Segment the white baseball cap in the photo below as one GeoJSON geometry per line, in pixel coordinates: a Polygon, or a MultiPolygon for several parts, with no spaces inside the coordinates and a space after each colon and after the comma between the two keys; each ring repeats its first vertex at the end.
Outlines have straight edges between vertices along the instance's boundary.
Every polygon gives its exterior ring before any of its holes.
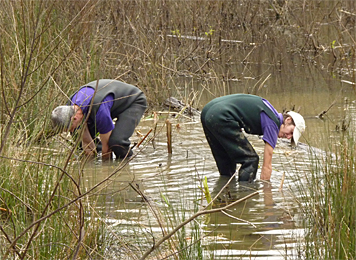
{"type": "Polygon", "coordinates": [[[286,113],[290,116],[291,116],[295,124],[295,128],[293,132],[292,143],[293,144],[296,146],[298,143],[300,137],[305,130],[305,123],[304,119],[300,114],[293,111],[290,111],[286,113]]]}

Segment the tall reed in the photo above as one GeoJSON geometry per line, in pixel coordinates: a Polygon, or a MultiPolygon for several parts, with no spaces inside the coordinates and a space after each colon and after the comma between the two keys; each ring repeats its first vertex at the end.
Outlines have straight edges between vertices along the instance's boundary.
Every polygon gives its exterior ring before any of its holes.
{"type": "Polygon", "coordinates": [[[307,259],[355,259],[356,255],[355,251],[356,243],[356,213],[354,207],[356,200],[355,150],[356,146],[355,141],[355,136],[351,133],[346,133],[341,137],[340,142],[331,144],[330,149],[330,154],[323,159],[315,158],[315,162],[314,166],[311,170],[310,175],[306,175],[307,185],[302,182],[303,198],[304,203],[303,208],[307,220],[306,225],[307,233],[305,239],[306,248],[305,255],[307,259]]]}
{"type": "MultiPolygon", "coordinates": [[[[89,206],[80,199],[83,194],[80,182],[80,171],[82,164],[76,160],[75,147],[63,142],[61,146],[53,140],[46,146],[38,147],[38,143],[32,141],[35,134],[39,133],[49,125],[48,115],[57,99],[55,82],[58,75],[65,81],[67,68],[62,67],[80,44],[87,27],[78,25],[90,16],[90,9],[94,6],[83,2],[76,4],[73,8],[61,6],[61,1],[17,1],[3,3],[0,13],[1,20],[0,29],[2,33],[0,44],[1,82],[1,120],[0,167],[2,173],[0,177],[1,188],[0,193],[1,217],[0,258],[7,259],[11,257],[19,259],[31,258],[35,259],[74,258],[94,253],[94,255],[100,252],[97,234],[101,234],[100,227],[90,215],[89,206]],[[63,74],[55,74],[62,70],[63,74]]],[[[60,91],[67,92],[62,86],[60,91]]]]}

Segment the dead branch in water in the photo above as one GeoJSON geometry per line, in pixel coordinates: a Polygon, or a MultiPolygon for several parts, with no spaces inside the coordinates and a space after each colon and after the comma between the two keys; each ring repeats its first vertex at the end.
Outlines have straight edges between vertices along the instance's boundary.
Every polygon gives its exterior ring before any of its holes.
{"type": "Polygon", "coordinates": [[[333,101],[333,103],[328,107],[329,108],[325,110],[318,114],[318,118],[323,119],[323,117],[332,107],[335,103],[335,101],[333,101]]]}
{"type": "Polygon", "coordinates": [[[151,128],[148,132],[136,146],[138,148],[147,137],[152,131],[152,130],[151,128]]]}
{"type": "Polygon", "coordinates": [[[147,258],[149,254],[159,247],[163,242],[167,240],[172,236],[180,229],[184,226],[198,217],[202,215],[210,214],[223,211],[246,200],[259,194],[261,193],[258,191],[256,191],[230,204],[220,208],[213,209],[207,210],[203,210],[196,213],[185,221],[180,224],[169,233],[165,236],[162,238],[147,251],[146,252],[140,259],[142,260],[147,258]]]}

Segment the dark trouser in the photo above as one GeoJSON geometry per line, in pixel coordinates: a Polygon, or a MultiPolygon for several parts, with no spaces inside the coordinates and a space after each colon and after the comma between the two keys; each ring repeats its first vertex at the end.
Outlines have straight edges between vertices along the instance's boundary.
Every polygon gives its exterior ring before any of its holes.
{"type": "MultiPolygon", "coordinates": [[[[112,131],[111,135],[109,139],[109,147],[114,153],[117,159],[123,158],[132,156],[133,153],[130,147],[131,143],[129,139],[132,135],[136,127],[139,123],[147,107],[144,95],[135,101],[131,106],[124,111],[117,115],[113,115],[114,118],[117,118],[115,125],[115,127],[112,131]]],[[[95,138],[95,129],[89,129],[91,135],[94,140],[95,138]]],[[[97,150],[101,150],[101,145],[97,143],[97,150]]]]}
{"type": "Polygon", "coordinates": [[[211,149],[219,171],[221,175],[232,176],[235,172],[237,163],[241,164],[239,171],[238,181],[253,181],[256,177],[258,167],[259,159],[258,155],[241,130],[241,127],[237,121],[226,118],[216,109],[210,109],[209,104],[202,110],[201,119],[204,132],[211,149]]]}

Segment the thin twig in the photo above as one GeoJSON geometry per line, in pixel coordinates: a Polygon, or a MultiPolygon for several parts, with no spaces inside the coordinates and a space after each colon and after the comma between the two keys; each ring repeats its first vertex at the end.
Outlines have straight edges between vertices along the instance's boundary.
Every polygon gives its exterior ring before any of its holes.
{"type": "MultiPolygon", "coordinates": [[[[76,140],[76,144],[72,149],[67,157],[62,173],[57,182],[52,192],[50,197],[41,214],[39,219],[47,219],[45,218],[44,218],[47,211],[52,202],[59,187],[60,183],[62,179],[66,173],[66,168],[68,167],[70,159],[80,141],[80,137],[76,140]]],[[[22,254],[22,258],[24,258],[28,250],[31,243],[38,231],[41,221],[37,221],[39,222],[36,222],[35,227],[32,233],[22,254]]],[[[88,112],[88,113],[85,119],[84,120],[83,125],[85,126],[89,117],[92,107],[91,105],[88,112]]],[[[92,105],[93,101],[95,95],[97,91],[98,84],[98,80],[97,83],[93,97],[91,101],[92,105]]],[[[79,137],[83,135],[84,127],[81,127],[79,135],[79,137]]],[[[15,237],[12,247],[19,237],[18,237],[16,239],[15,237]]],[[[74,183],[76,183],[73,179],[74,183]]],[[[80,189],[78,192],[80,193],[80,189]]],[[[24,229],[27,230],[29,229],[24,229]]],[[[24,234],[23,232],[22,235],[24,234]]]]}
{"type": "MultiPolygon", "coordinates": [[[[10,237],[9,236],[3,228],[1,224],[0,226],[0,231],[3,233],[7,240],[10,244],[13,244],[10,237]]],[[[12,248],[15,253],[20,257],[21,257],[20,250],[17,250],[16,245],[12,245],[14,246],[12,248]]]]}
{"type": "MultiPolygon", "coordinates": [[[[130,185],[144,200],[148,205],[151,211],[154,215],[159,225],[163,236],[167,236],[167,230],[166,230],[164,222],[161,220],[163,219],[159,210],[156,209],[153,204],[148,198],[139,188],[137,184],[135,185],[138,187],[135,187],[131,182],[130,185]]],[[[170,240],[171,245],[174,249],[175,251],[175,245],[170,240]]],[[[153,247],[155,246],[154,239],[153,241],[153,247]]]]}
{"type": "Polygon", "coordinates": [[[197,239],[192,243],[184,247],[179,249],[179,250],[174,252],[169,255],[165,256],[166,257],[159,259],[161,260],[168,259],[172,256],[177,255],[178,253],[183,251],[189,248],[190,247],[191,247],[195,244],[196,244],[202,240],[206,237],[207,237],[214,232],[215,232],[218,227],[217,225],[217,227],[206,234],[207,235],[202,236],[198,239],[197,239]]]}
{"type": "Polygon", "coordinates": [[[138,148],[142,143],[148,136],[151,132],[152,131],[152,127],[149,131],[142,139],[136,146],[138,148]]]}
{"type": "Polygon", "coordinates": [[[228,181],[220,190],[217,194],[212,200],[204,209],[205,210],[214,202],[223,191],[235,177],[239,170],[241,166],[239,166],[239,167],[236,171],[231,177],[228,181]]]}
{"type": "Polygon", "coordinates": [[[328,107],[329,108],[325,110],[320,113],[319,114],[318,116],[321,120],[325,114],[332,108],[335,103],[335,101],[331,102],[333,103],[328,107]]]}
{"type": "Polygon", "coordinates": [[[51,80],[53,81],[55,85],[62,94],[63,95],[66,97],[67,101],[70,101],[70,97],[66,94],[65,93],[60,87],[57,83],[53,78],[54,77],[50,76],[51,80]]]}
{"type": "Polygon", "coordinates": [[[258,88],[256,92],[257,95],[258,93],[263,86],[266,81],[271,77],[271,74],[269,74],[263,81],[258,88]]]}
{"type": "Polygon", "coordinates": [[[169,233],[158,241],[154,246],[147,251],[146,252],[140,259],[142,260],[147,258],[149,254],[155,250],[157,248],[165,241],[175,234],[177,231],[190,222],[196,218],[202,215],[210,214],[222,211],[227,209],[248,199],[256,195],[261,194],[259,193],[261,192],[257,191],[255,192],[250,194],[230,204],[220,208],[213,209],[207,210],[203,210],[196,213],[185,221],[180,224],[169,233]]]}
{"type": "Polygon", "coordinates": [[[246,220],[239,218],[238,218],[227,213],[223,210],[221,210],[222,213],[229,217],[237,220],[242,222],[249,223],[247,224],[254,226],[252,227],[257,228],[254,224],[246,220]]]}

